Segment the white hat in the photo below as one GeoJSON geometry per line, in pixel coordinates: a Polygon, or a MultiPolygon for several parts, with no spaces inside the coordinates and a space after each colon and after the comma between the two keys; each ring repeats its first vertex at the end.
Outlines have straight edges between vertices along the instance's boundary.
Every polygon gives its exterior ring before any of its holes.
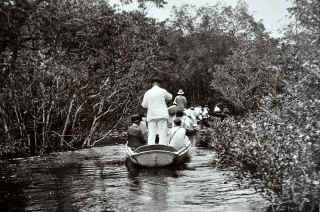
{"type": "Polygon", "coordinates": [[[184,93],[182,89],[179,89],[178,93],[176,94],[180,95],[183,95],[184,93]]]}

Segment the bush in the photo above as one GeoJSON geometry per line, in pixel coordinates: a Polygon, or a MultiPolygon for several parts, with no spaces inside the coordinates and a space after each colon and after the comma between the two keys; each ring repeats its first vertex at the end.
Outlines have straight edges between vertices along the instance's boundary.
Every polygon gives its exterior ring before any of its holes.
{"type": "MultiPolygon", "coordinates": [[[[150,67],[156,59],[160,48],[158,42],[161,36],[162,27],[153,20],[138,12],[125,13],[118,13],[105,1],[94,0],[66,1],[62,0],[54,1],[37,1],[30,3],[26,1],[11,1],[5,0],[0,6],[0,24],[4,29],[0,34],[0,118],[1,126],[0,143],[6,147],[0,150],[4,158],[9,153],[27,152],[33,154],[39,154],[51,151],[93,146],[98,142],[103,140],[116,128],[123,127],[126,116],[135,110],[147,85],[145,81],[153,71],[150,67]],[[17,142],[23,144],[21,150],[13,149],[17,142]],[[29,6],[18,4],[21,2],[29,3],[29,6]]],[[[154,1],[162,5],[162,1],[154,1]]]]}
{"type": "Polygon", "coordinates": [[[319,169],[315,155],[319,148],[320,125],[314,113],[320,105],[320,99],[308,99],[295,93],[294,96],[287,94],[275,96],[268,96],[261,100],[259,107],[260,111],[249,114],[239,120],[231,119],[215,123],[214,129],[210,134],[211,138],[211,146],[216,151],[220,166],[233,166],[240,177],[252,177],[252,180],[257,179],[259,183],[255,183],[255,187],[264,193],[279,212],[285,209],[288,211],[304,211],[309,208],[307,211],[319,211],[319,206],[320,192],[319,169]]]}

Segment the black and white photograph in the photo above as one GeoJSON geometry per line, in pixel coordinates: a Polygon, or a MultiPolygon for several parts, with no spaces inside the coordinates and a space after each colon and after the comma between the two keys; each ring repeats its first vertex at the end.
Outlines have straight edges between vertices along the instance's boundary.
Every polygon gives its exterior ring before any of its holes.
{"type": "Polygon", "coordinates": [[[0,212],[320,212],[320,0],[0,0],[0,212]]]}

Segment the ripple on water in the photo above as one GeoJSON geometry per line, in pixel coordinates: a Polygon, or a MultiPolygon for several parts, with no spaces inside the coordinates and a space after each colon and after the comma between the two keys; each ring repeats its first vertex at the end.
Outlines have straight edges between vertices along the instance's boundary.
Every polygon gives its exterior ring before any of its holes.
{"type": "Polygon", "coordinates": [[[214,154],[207,149],[194,148],[192,153],[193,157],[187,169],[181,170],[156,169],[150,170],[142,170],[136,175],[130,175],[124,164],[125,153],[122,145],[101,147],[71,152],[56,153],[46,156],[20,159],[12,161],[0,170],[0,179],[7,179],[1,181],[0,197],[5,197],[0,203],[0,211],[20,211],[43,211],[92,211],[96,212],[103,211],[149,211],[188,212],[219,211],[262,212],[265,201],[251,189],[239,189],[236,182],[229,182],[224,172],[211,167],[211,162],[214,158],[214,154]]]}

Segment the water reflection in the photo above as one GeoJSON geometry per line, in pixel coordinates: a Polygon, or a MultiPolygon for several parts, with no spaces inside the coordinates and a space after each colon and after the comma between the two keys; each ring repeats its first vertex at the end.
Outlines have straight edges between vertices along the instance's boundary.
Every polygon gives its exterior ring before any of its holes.
{"type": "Polygon", "coordinates": [[[138,175],[128,175],[129,184],[128,189],[129,187],[129,195],[131,200],[134,199],[144,204],[140,204],[141,207],[146,208],[150,211],[168,211],[168,200],[169,186],[169,182],[172,181],[171,178],[176,178],[178,175],[176,170],[168,169],[162,168],[164,169],[140,169],[138,175]]]}
{"type": "Polygon", "coordinates": [[[161,211],[184,211],[200,211],[238,211],[242,212],[263,211],[263,199],[251,189],[239,189],[235,182],[226,182],[225,172],[219,171],[210,167],[210,161],[212,157],[212,153],[204,149],[194,148],[192,160],[187,166],[177,170],[167,169],[140,169],[136,171],[128,171],[125,165],[123,145],[96,148],[74,152],[57,153],[44,157],[36,157],[16,160],[6,163],[0,162],[0,211],[92,211],[96,212],[103,211],[150,211],[154,212],[161,211]]]}

